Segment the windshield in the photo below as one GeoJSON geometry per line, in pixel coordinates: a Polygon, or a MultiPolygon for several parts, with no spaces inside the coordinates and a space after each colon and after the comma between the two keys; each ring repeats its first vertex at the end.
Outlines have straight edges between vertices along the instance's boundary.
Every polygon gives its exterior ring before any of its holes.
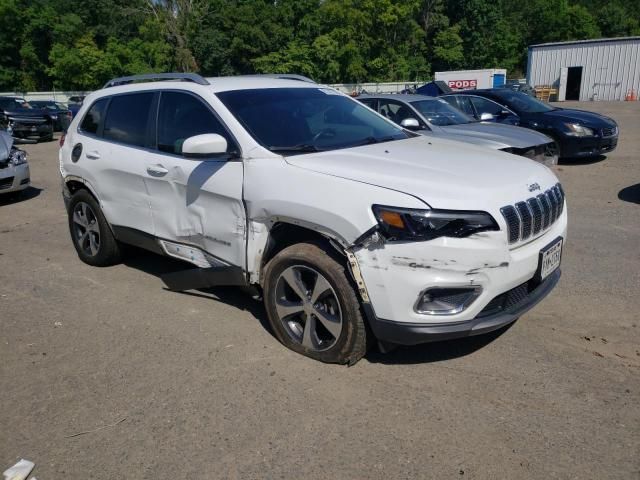
{"type": "Polygon", "coordinates": [[[492,93],[498,97],[510,108],[517,114],[528,113],[540,113],[555,110],[555,108],[545,102],[524,93],[520,92],[505,90],[499,90],[492,93]]]}
{"type": "Polygon", "coordinates": [[[273,152],[287,154],[332,150],[408,138],[410,135],[381,117],[366,107],[331,89],[325,88],[273,88],[269,89],[237,90],[218,93],[218,97],[238,120],[258,142],[273,152]]]}
{"type": "Polygon", "coordinates": [[[476,120],[455,108],[443,99],[435,100],[422,100],[411,102],[411,105],[425,117],[429,123],[438,126],[446,126],[473,123],[476,120]]]}
{"type": "Polygon", "coordinates": [[[31,106],[37,108],[44,109],[44,108],[53,110],[57,110],[64,109],[64,108],[65,107],[60,104],[50,101],[30,101],[31,106]]]}
{"type": "Polygon", "coordinates": [[[0,99],[0,108],[5,110],[12,111],[26,109],[31,109],[30,105],[22,99],[6,98],[4,99],[0,99]]]}

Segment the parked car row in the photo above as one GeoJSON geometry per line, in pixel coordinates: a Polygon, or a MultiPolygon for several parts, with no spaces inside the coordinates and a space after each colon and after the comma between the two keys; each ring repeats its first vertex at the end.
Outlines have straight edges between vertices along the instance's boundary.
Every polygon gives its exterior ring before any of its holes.
{"type": "Polygon", "coordinates": [[[537,133],[508,126],[476,124],[442,99],[365,97],[371,108],[348,96],[304,78],[261,76],[205,78],[192,74],[161,74],[118,78],[89,95],[61,141],[59,160],[71,239],[80,259],[89,265],[104,266],[120,263],[126,243],[187,262],[190,268],[162,276],[167,286],[175,292],[221,285],[248,285],[262,298],[273,332],[286,347],[320,361],[354,364],[377,342],[383,352],[397,344],[412,344],[482,334],[510,324],[549,294],[558,282],[567,224],[564,192],[552,170],[539,163],[499,150],[545,146],[549,139],[537,133]]]}
{"type": "Polygon", "coordinates": [[[424,135],[455,140],[517,154],[550,165],[557,163],[558,156],[555,141],[545,135],[532,130],[509,125],[502,125],[494,123],[480,122],[452,106],[443,99],[413,94],[359,95],[358,100],[399,125],[424,135]]]}
{"type": "Polygon", "coordinates": [[[540,132],[554,139],[559,146],[559,157],[570,158],[590,157],[614,151],[618,142],[618,126],[614,120],[605,116],[591,112],[552,106],[529,95],[507,89],[488,89],[467,91],[441,96],[449,103],[479,120],[488,120],[526,127],[540,132]]]}
{"type": "Polygon", "coordinates": [[[71,110],[63,104],[52,100],[39,100],[27,101],[23,98],[17,97],[0,97],[0,130],[8,132],[15,140],[23,142],[35,142],[52,140],[54,132],[66,130],[72,120],[73,114],[71,110]]]}

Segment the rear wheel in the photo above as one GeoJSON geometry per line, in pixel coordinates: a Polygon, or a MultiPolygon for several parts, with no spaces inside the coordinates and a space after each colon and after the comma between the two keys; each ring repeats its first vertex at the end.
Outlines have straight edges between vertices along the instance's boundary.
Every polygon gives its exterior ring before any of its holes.
{"type": "Polygon", "coordinates": [[[87,190],[79,190],[71,197],[68,210],[68,220],[71,237],[78,255],[83,262],[93,266],[109,266],[119,263],[121,259],[121,250],[95,198],[87,190]]]}
{"type": "Polygon", "coordinates": [[[270,323],[278,339],[287,347],[306,356],[328,363],[355,364],[366,352],[366,330],[358,298],[343,265],[331,254],[318,244],[303,243],[286,248],[276,255],[265,268],[264,299],[270,323]]]}

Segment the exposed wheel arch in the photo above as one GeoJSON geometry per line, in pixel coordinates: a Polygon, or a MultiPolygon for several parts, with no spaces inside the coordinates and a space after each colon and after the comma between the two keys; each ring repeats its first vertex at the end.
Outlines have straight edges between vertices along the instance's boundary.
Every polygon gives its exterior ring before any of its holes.
{"type": "Polygon", "coordinates": [[[78,177],[73,176],[69,176],[64,179],[65,185],[71,195],[82,189],[87,190],[100,204],[100,200],[91,186],[85,180],[78,177]]]}
{"type": "Polygon", "coordinates": [[[324,234],[306,227],[286,222],[277,222],[271,227],[265,248],[261,260],[260,269],[261,273],[260,278],[261,285],[264,280],[262,273],[265,267],[272,258],[284,249],[295,244],[302,243],[318,243],[331,248],[328,250],[336,252],[336,258],[346,265],[347,260],[344,252],[336,242],[328,236],[324,234]]]}

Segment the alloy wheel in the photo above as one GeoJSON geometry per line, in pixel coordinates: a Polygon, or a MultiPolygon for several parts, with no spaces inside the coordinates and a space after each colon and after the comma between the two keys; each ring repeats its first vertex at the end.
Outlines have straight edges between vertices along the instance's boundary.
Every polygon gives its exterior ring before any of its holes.
{"type": "Polygon", "coordinates": [[[340,336],[343,326],[342,314],[336,293],[324,276],[313,268],[302,265],[295,265],[287,268],[280,275],[277,281],[275,291],[275,305],[278,317],[289,337],[295,342],[307,348],[317,351],[327,350],[335,344],[340,336]]]}
{"type": "Polygon", "coordinates": [[[98,254],[100,247],[100,231],[97,216],[88,203],[82,202],[78,202],[73,209],[73,230],[77,244],[82,251],[87,255],[92,257],[98,254]]]}

